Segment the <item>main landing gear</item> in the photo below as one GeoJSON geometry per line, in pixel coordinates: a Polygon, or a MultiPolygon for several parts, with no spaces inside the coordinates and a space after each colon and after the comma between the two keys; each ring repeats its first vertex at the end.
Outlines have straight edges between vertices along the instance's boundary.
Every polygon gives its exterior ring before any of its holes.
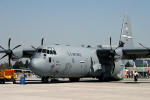
{"type": "MultiPolygon", "coordinates": [[[[41,79],[42,83],[48,83],[49,81],[49,77],[42,77],[41,79]]],[[[58,79],[52,78],[50,82],[54,83],[52,82],[58,82],[58,79]]]]}
{"type": "Polygon", "coordinates": [[[69,78],[70,82],[79,82],[80,78],[69,78]]]}
{"type": "MultiPolygon", "coordinates": [[[[42,83],[48,83],[49,81],[49,77],[42,77],[41,80],[42,83]]],[[[80,78],[69,78],[69,81],[72,82],[79,82],[80,78]]],[[[59,80],[55,79],[51,79],[51,82],[57,82],[59,80]]]]}

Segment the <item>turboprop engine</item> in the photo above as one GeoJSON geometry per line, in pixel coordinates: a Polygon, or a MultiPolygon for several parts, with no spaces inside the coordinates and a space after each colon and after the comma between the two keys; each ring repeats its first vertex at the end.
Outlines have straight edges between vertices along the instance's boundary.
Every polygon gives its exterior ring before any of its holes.
{"type": "Polygon", "coordinates": [[[101,63],[102,70],[100,74],[101,74],[102,79],[108,81],[106,80],[110,80],[110,78],[111,78],[115,68],[116,67],[115,62],[121,59],[123,54],[122,52],[122,48],[117,47],[116,49],[115,47],[115,49],[111,47],[111,36],[110,38],[110,48],[105,48],[107,49],[102,48],[97,50],[97,54],[99,61],[100,65],[101,63]]]}

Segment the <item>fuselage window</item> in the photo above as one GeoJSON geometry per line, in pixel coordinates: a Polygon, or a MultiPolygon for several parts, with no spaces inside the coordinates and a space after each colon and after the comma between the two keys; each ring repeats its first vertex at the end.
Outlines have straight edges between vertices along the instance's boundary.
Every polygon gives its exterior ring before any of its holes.
{"type": "Polygon", "coordinates": [[[47,53],[47,50],[45,49],[42,50],[43,53],[47,53]]]}

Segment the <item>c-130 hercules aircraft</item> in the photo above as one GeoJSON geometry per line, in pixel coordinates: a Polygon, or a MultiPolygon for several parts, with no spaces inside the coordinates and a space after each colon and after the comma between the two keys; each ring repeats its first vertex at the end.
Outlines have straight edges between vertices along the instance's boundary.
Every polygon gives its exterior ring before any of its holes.
{"type": "Polygon", "coordinates": [[[94,47],[96,48],[88,47],[90,48],[82,47],[78,47],[59,45],[43,46],[43,38],[41,44],[42,45],[37,48],[33,47],[35,49],[29,49],[25,50],[25,49],[17,51],[13,51],[17,48],[21,46],[22,45],[18,45],[12,49],[10,49],[10,43],[11,39],[9,39],[8,44],[8,50],[4,48],[1,45],[0,48],[1,48],[0,53],[7,53],[0,59],[2,59],[7,56],[8,56],[9,64],[11,59],[13,60],[23,58],[30,58],[30,64],[29,68],[30,68],[32,72],[41,77],[41,81],[46,83],[47,81],[48,83],[49,78],[69,78],[69,80],[74,82],[79,80],[81,78],[89,77],[96,78],[103,81],[117,80],[121,80],[123,78],[125,69],[125,64],[127,60],[135,60],[138,58],[149,58],[150,56],[150,49],[145,47],[141,48],[137,47],[139,48],[133,46],[133,40],[131,32],[131,28],[129,19],[128,15],[125,15],[123,22],[122,27],[120,38],[119,45],[118,47],[112,47],[111,44],[111,37],[110,40],[110,47],[94,47]]]}

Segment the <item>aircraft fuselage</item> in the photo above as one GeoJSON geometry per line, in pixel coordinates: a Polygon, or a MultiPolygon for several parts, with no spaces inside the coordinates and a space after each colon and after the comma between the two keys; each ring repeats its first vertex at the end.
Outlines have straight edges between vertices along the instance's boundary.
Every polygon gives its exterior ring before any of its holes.
{"type": "MultiPolygon", "coordinates": [[[[55,46],[48,47],[44,47],[37,49],[37,51],[32,58],[30,65],[30,69],[36,74],[42,77],[46,77],[48,76],[52,78],[73,78],[92,77],[101,78],[104,76],[102,75],[105,70],[103,67],[107,68],[109,66],[107,65],[101,65],[101,62],[100,64],[99,59],[96,53],[96,49],[94,48],[76,47],[69,46],[53,45],[55,46]]],[[[118,79],[120,79],[123,77],[123,73],[124,66],[122,65],[122,61],[119,59],[118,58],[115,62],[115,67],[112,72],[111,77],[118,79]]]]}

